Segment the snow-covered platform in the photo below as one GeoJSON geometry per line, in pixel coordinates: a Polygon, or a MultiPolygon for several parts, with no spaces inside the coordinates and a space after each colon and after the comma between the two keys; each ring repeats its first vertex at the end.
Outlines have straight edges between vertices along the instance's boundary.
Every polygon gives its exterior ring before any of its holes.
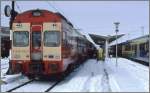
{"type": "Polygon", "coordinates": [[[107,70],[109,77],[110,80],[108,81],[112,81],[109,83],[113,85],[112,86],[113,91],[126,92],[149,92],[149,67],[147,66],[141,65],[143,64],[136,63],[132,61],[122,58],[119,58],[118,61],[118,65],[116,68],[116,62],[115,58],[111,58],[113,59],[108,59],[106,62],[105,67],[107,70]],[[113,87],[114,85],[114,89],[113,87]],[[116,87],[116,91],[115,89],[116,87]]]}
{"type": "MultiPolygon", "coordinates": [[[[60,83],[49,92],[149,92],[149,70],[148,66],[145,66],[131,61],[123,58],[118,58],[118,65],[116,68],[116,62],[115,58],[110,58],[105,61],[106,62],[100,61],[98,61],[94,59],[90,59],[78,68],[68,76],[65,80],[60,83]]],[[[19,81],[22,80],[20,76],[21,75],[15,76],[11,78],[14,79],[17,77],[18,80],[16,80],[12,81],[10,76],[4,75],[5,71],[6,70],[1,70],[1,79],[3,80],[10,81],[6,84],[2,84],[1,86],[1,90],[4,92],[11,87],[18,84],[23,83],[19,81]]],[[[34,92],[41,92],[37,86],[38,85],[36,82],[36,88],[34,84],[30,85],[29,89],[27,89],[29,92],[30,88],[32,90],[34,90],[34,92]]],[[[27,90],[25,89],[21,88],[17,90],[18,92],[25,91],[27,90]]],[[[39,86],[41,86],[41,84],[43,84],[43,86],[49,86],[49,84],[42,83],[39,83],[39,86]]],[[[2,61],[7,61],[6,58],[5,60],[1,60],[1,66],[3,66],[5,65],[2,65],[2,61]]],[[[7,63],[8,62],[3,62],[3,63],[7,63]]],[[[25,78],[24,81],[27,81],[25,78]]]]}
{"type": "Polygon", "coordinates": [[[107,59],[105,62],[99,61],[98,62],[94,59],[91,59],[89,60],[82,66],[70,77],[63,82],[52,90],[54,93],[54,91],[61,92],[59,91],[67,92],[65,91],[74,92],[148,92],[149,90],[149,68],[140,64],[139,64],[123,58],[118,58],[118,64],[117,68],[116,65],[115,58],[109,58],[111,59],[107,59]]]}

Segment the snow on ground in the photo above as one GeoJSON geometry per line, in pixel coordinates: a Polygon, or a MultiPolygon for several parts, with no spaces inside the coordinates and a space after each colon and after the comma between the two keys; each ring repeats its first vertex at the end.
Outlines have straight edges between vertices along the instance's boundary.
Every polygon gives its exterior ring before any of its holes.
{"type": "Polygon", "coordinates": [[[102,81],[103,73],[104,75],[103,68],[103,64],[100,62],[96,62],[98,61],[94,60],[90,59],[92,60],[88,60],[85,64],[80,66],[76,71],[77,72],[74,72],[67,78],[56,87],[49,92],[83,92],[81,91],[86,92],[93,92],[102,91],[104,87],[101,86],[102,81]]]}
{"type": "MultiPolygon", "coordinates": [[[[65,80],[60,83],[49,92],[149,92],[149,68],[146,66],[131,61],[123,58],[118,58],[118,67],[116,67],[116,65],[115,58],[110,58],[105,61],[105,62],[94,60],[96,59],[90,59],[78,68],[68,76],[65,80]]],[[[28,79],[20,74],[14,75],[2,75],[5,73],[2,69],[1,72],[1,79],[6,81],[8,82],[7,84],[3,84],[1,85],[1,89],[3,92],[16,86],[28,81],[28,79]]],[[[36,90],[36,92],[39,92],[44,90],[45,87],[45,89],[49,86],[50,88],[50,82],[44,82],[39,81],[41,82],[36,82],[29,84],[29,85],[16,90],[15,89],[16,92],[21,91],[23,92],[28,90],[28,92],[31,91],[36,90]]],[[[2,59],[1,62],[4,61],[3,63],[8,60],[2,59]]]]}
{"type": "Polygon", "coordinates": [[[96,62],[97,61],[93,59],[89,60],[75,72],[74,71],[73,76],[68,78],[56,87],[50,91],[53,92],[148,92],[149,90],[149,68],[140,64],[139,64],[123,58],[119,58],[118,61],[118,66],[116,69],[116,65],[114,57],[109,59],[108,58],[104,64],[102,61],[96,62]]]}
{"type": "Polygon", "coordinates": [[[24,86],[13,91],[14,92],[43,92],[47,89],[54,84],[54,82],[42,81],[34,81],[24,86]]]}
{"type": "MultiPolygon", "coordinates": [[[[24,83],[28,81],[29,81],[28,78],[19,74],[17,75],[10,75],[11,78],[8,79],[12,81],[11,82],[9,81],[10,82],[6,81],[5,80],[6,84],[4,82],[1,86],[1,91],[4,92],[5,92],[11,89],[24,83]]],[[[6,78],[8,78],[7,76],[6,78]]]]}
{"type": "Polygon", "coordinates": [[[121,58],[118,59],[118,65],[116,68],[116,60],[115,58],[111,58],[106,61],[105,68],[106,68],[109,75],[110,83],[112,87],[115,86],[116,86],[117,90],[114,89],[116,88],[111,88],[115,90],[112,91],[117,91],[119,90],[121,92],[148,92],[149,90],[149,69],[148,67],[138,63],[133,62],[127,59],[121,58]]]}
{"type": "Polygon", "coordinates": [[[1,65],[3,65],[8,64],[9,60],[9,58],[5,57],[6,58],[2,58],[1,61],[1,65]]]}
{"type": "Polygon", "coordinates": [[[8,75],[6,75],[7,69],[8,71],[9,62],[9,58],[4,58],[2,59],[1,60],[1,80],[0,85],[1,83],[1,91],[4,92],[21,84],[23,84],[23,83],[28,81],[28,78],[20,74],[8,75]]]}
{"type": "Polygon", "coordinates": [[[8,65],[9,61],[9,58],[4,58],[2,59],[1,60],[0,64],[1,74],[1,78],[4,78],[5,76],[5,74],[8,69],[9,63],[8,65]]]}

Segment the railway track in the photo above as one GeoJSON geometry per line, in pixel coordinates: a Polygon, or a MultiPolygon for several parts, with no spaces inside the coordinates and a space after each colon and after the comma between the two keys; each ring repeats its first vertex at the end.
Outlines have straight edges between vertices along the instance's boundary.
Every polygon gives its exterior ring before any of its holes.
{"type": "Polygon", "coordinates": [[[12,92],[12,91],[24,86],[34,81],[36,79],[33,79],[20,85],[6,91],[7,92],[12,92]]]}
{"type": "Polygon", "coordinates": [[[139,63],[146,66],[149,66],[149,62],[147,62],[140,60],[132,58],[126,58],[133,61],[137,63],[139,63]]]}
{"type": "MultiPolygon", "coordinates": [[[[73,72],[74,72],[74,71],[77,67],[73,69],[72,68],[71,72],[67,72],[65,76],[56,82],[54,84],[44,91],[44,92],[48,92],[54,88],[55,86],[61,82],[73,72]]],[[[82,65],[82,64],[81,63],[81,65],[82,65]]]]}
{"type": "MultiPolygon", "coordinates": [[[[30,80],[31,81],[26,82],[18,86],[8,90],[6,92],[21,92],[22,89],[22,92],[28,92],[31,89],[27,87],[33,87],[34,88],[36,85],[39,85],[34,78],[33,80],[30,80]],[[28,86],[30,83],[32,86],[28,86]],[[24,87],[26,87],[25,89],[24,87]],[[21,88],[23,88],[21,89],[21,88]],[[33,83],[34,82],[34,83],[33,83]],[[36,82],[36,83],[35,83],[36,82]],[[32,83],[32,84],[31,83],[32,83]],[[19,90],[20,89],[20,90],[19,90]],[[19,91],[18,90],[19,90],[19,91]]],[[[50,83],[48,83],[49,85],[43,84],[41,86],[47,85],[45,87],[47,87],[46,89],[43,89],[41,88],[40,90],[42,90],[42,91],[40,91],[40,92],[49,92],[50,90],[53,89],[57,84],[59,84],[61,81],[63,81],[63,79],[52,83],[50,84],[50,83]]],[[[35,89],[34,92],[35,92],[35,89]]],[[[37,92],[39,92],[37,91],[37,92]]],[[[40,87],[40,86],[39,86],[40,87]]]]}
{"type": "Polygon", "coordinates": [[[66,78],[71,74],[71,72],[75,72],[73,71],[77,68],[74,69],[70,72],[67,73],[64,77],[60,79],[55,82],[48,82],[44,83],[46,82],[43,83],[38,81],[39,80],[33,79],[31,80],[22,84],[15,87],[6,91],[7,92],[30,92],[28,91],[33,92],[48,92],[51,90],[66,78]],[[31,90],[29,90],[33,88],[37,88],[37,90],[35,91],[35,89],[31,90]]]}
{"type": "Polygon", "coordinates": [[[47,89],[43,92],[48,92],[52,89],[58,84],[62,81],[64,81],[62,80],[64,79],[60,80],[55,83],[47,89]]]}

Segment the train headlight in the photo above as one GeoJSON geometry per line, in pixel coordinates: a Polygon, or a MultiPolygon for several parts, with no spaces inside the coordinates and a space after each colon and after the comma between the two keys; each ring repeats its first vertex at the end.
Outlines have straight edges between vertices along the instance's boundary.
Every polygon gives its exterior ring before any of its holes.
{"type": "Polygon", "coordinates": [[[55,57],[56,59],[60,59],[60,56],[56,55],[55,57]]]}
{"type": "Polygon", "coordinates": [[[51,58],[54,58],[54,55],[50,55],[47,57],[51,58]]]}
{"type": "Polygon", "coordinates": [[[27,58],[29,58],[29,55],[26,55],[27,58]]]}

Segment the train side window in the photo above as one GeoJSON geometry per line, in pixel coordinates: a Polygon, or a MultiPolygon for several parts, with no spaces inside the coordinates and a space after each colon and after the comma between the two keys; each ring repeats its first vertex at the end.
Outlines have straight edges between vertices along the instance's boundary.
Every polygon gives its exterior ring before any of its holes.
{"type": "Polygon", "coordinates": [[[67,32],[63,31],[63,45],[66,46],[67,44],[67,32]]]}
{"type": "Polygon", "coordinates": [[[15,31],[13,34],[13,46],[18,47],[25,47],[29,45],[29,32],[25,31],[15,31]]]}
{"type": "Polygon", "coordinates": [[[60,32],[58,31],[45,31],[44,34],[44,46],[51,47],[58,47],[60,44],[60,32]]]}

